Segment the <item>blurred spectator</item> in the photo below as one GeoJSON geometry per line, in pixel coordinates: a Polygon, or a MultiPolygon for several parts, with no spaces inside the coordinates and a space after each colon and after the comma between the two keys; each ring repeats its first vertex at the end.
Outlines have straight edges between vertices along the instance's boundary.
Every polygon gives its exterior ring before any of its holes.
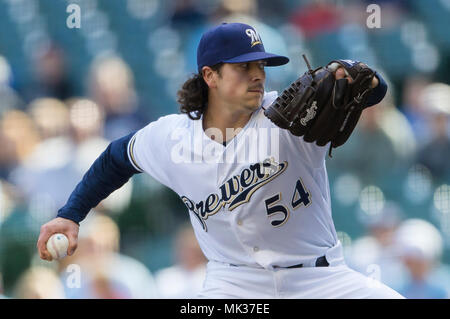
{"type": "Polygon", "coordinates": [[[101,214],[91,212],[85,220],[80,225],[80,229],[78,247],[74,255],[64,258],[60,265],[61,275],[65,282],[68,282],[70,274],[62,271],[70,264],[76,264],[80,266],[81,274],[80,287],[66,285],[65,290],[68,298],[101,298],[114,299],[118,298],[122,299],[129,298],[157,298],[157,291],[153,277],[149,270],[140,262],[132,258],[119,253],[119,245],[120,239],[119,230],[116,224],[111,218],[101,214]]]}
{"type": "Polygon", "coordinates": [[[12,73],[11,68],[7,60],[4,56],[0,55],[0,87],[9,86],[12,78],[12,73]]]}
{"type": "Polygon", "coordinates": [[[402,219],[404,214],[400,207],[395,202],[387,202],[382,210],[375,214],[365,215],[362,223],[366,226],[367,234],[353,242],[350,251],[351,252],[347,259],[350,267],[366,275],[379,276],[379,280],[389,286],[394,287],[398,285],[404,272],[404,268],[399,260],[395,247],[395,232],[402,219]],[[375,271],[379,271],[379,273],[372,273],[375,271]]]}
{"type": "Polygon", "coordinates": [[[19,95],[11,88],[12,76],[12,71],[10,66],[6,58],[0,55],[0,117],[7,111],[13,109],[19,109],[23,108],[24,103],[19,95]]]}
{"type": "Polygon", "coordinates": [[[202,288],[206,272],[206,259],[203,254],[198,243],[191,225],[189,223],[183,225],[178,231],[176,235],[174,249],[176,264],[158,271],[156,275],[156,281],[161,297],[166,298],[184,299],[185,298],[195,298],[202,288]]]}
{"type": "Polygon", "coordinates": [[[6,181],[0,178],[0,228],[3,223],[13,211],[18,202],[22,200],[17,188],[13,185],[6,181]]]}
{"type": "MultiPolygon", "coordinates": [[[[104,119],[99,106],[90,100],[73,98],[68,101],[70,109],[59,100],[48,98],[34,100],[30,106],[30,112],[43,140],[36,146],[34,150],[10,175],[11,181],[24,192],[29,202],[30,212],[38,222],[43,222],[55,215],[58,208],[64,205],[73,189],[93,162],[107,147],[108,141],[101,137],[104,119]],[[39,202],[39,208],[37,212],[33,207],[39,202]]],[[[109,203],[109,207],[113,207],[112,212],[121,212],[127,205],[131,196],[132,184],[131,180],[127,185],[112,194],[104,203],[109,203]]]]}
{"type": "Polygon", "coordinates": [[[421,98],[422,92],[426,86],[431,82],[424,76],[415,75],[407,78],[404,83],[402,100],[404,104],[400,106],[400,109],[405,115],[411,125],[418,144],[421,146],[430,139],[430,129],[428,125],[427,118],[429,110],[427,105],[423,104],[423,100],[421,98]]]}
{"type": "Polygon", "coordinates": [[[396,163],[400,166],[403,166],[411,161],[417,149],[417,143],[412,129],[410,124],[404,115],[399,111],[395,105],[391,91],[388,91],[387,95],[379,105],[375,106],[377,114],[376,120],[380,128],[389,138],[394,146],[395,151],[397,154],[398,158],[401,163],[396,163]]]}
{"type": "Polygon", "coordinates": [[[66,101],[70,109],[69,116],[70,120],[72,137],[76,144],[80,144],[91,139],[103,136],[104,128],[105,115],[100,105],[89,99],[83,98],[72,98],[66,101]]]}
{"type": "Polygon", "coordinates": [[[29,201],[38,200],[42,202],[48,201],[53,203],[48,209],[47,214],[41,215],[43,222],[47,215],[55,213],[57,207],[64,204],[73,187],[74,187],[81,174],[70,172],[70,163],[74,160],[75,146],[70,136],[69,108],[59,100],[52,98],[40,98],[33,101],[29,106],[29,112],[40,138],[40,142],[36,144],[32,152],[22,160],[19,166],[11,172],[10,179],[15,185],[21,189],[29,201]]]}
{"type": "Polygon", "coordinates": [[[394,242],[394,235],[398,226],[405,215],[400,206],[395,202],[389,201],[384,204],[382,209],[378,212],[373,212],[372,214],[368,214],[362,217],[362,222],[366,227],[370,236],[372,236],[383,249],[391,249],[394,242]]]}
{"type": "Polygon", "coordinates": [[[315,0],[303,5],[300,5],[290,18],[291,23],[301,29],[302,33],[308,38],[312,38],[320,34],[332,31],[338,29],[341,23],[341,11],[334,4],[321,0],[315,0]]]}
{"type": "MultiPolygon", "coordinates": [[[[0,138],[5,142],[4,146],[0,150],[2,162],[1,161],[2,166],[5,165],[7,169],[11,169],[15,166],[24,162],[31,154],[40,141],[40,137],[38,129],[30,116],[24,112],[15,110],[5,112],[0,119],[0,138]]],[[[7,175],[6,171],[3,175],[7,175]]]]}
{"type": "Polygon", "coordinates": [[[194,28],[205,23],[207,19],[205,12],[201,10],[201,6],[206,4],[198,0],[176,0],[171,3],[172,5],[172,13],[170,19],[173,27],[181,31],[185,28],[194,28]]]}
{"type": "Polygon", "coordinates": [[[15,109],[23,109],[25,104],[21,96],[20,96],[11,88],[7,86],[2,86],[0,83],[0,116],[1,116],[7,111],[15,109]]]}
{"type": "Polygon", "coordinates": [[[429,168],[434,178],[438,180],[448,181],[450,177],[450,139],[447,133],[449,119],[447,114],[436,114],[433,118],[433,139],[423,147],[417,154],[417,162],[422,164],[429,168]]]}
{"type": "Polygon", "coordinates": [[[431,132],[430,140],[420,149],[417,155],[417,162],[422,164],[429,168],[434,178],[440,181],[448,181],[450,177],[450,116],[450,85],[442,84],[437,83],[428,86],[423,90],[422,95],[423,103],[427,105],[429,114],[428,119],[431,132]]]}
{"type": "Polygon", "coordinates": [[[52,44],[43,52],[39,52],[34,59],[33,64],[34,78],[30,87],[26,88],[24,94],[28,101],[41,97],[53,97],[62,100],[66,99],[74,95],[73,89],[67,76],[67,69],[66,62],[63,50],[54,44],[52,44]]]}
{"type": "Polygon", "coordinates": [[[449,276],[447,272],[446,277],[434,278],[438,280],[431,280],[433,272],[438,268],[443,249],[443,243],[441,235],[437,229],[427,221],[418,219],[410,219],[403,222],[399,227],[396,234],[396,246],[404,264],[410,276],[398,291],[407,298],[422,299],[426,299],[430,298],[434,299],[447,298],[449,297],[446,291],[450,287],[448,282],[449,276]]]}
{"type": "Polygon", "coordinates": [[[0,178],[4,179],[8,178],[9,174],[16,166],[18,162],[18,157],[16,151],[15,145],[13,140],[5,134],[0,127],[0,145],[2,146],[0,150],[0,178]]]}
{"type": "Polygon", "coordinates": [[[23,164],[27,167],[42,170],[56,168],[66,165],[72,156],[73,146],[69,134],[70,130],[69,113],[68,107],[62,101],[52,98],[40,98],[30,102],[29,109],[29,113],[38,130],[41,141],[36,146],[32,153],[26,158],[23,164]]]}
{"type": "MultiPolygon", "coordinates": [[[[221,0],[220,3],[212,17],[213,21],[219,22],[220,20],[224,20],[224,22],[237,22],[235,21],[226,21],[225,17],[229,17],[232,15],[240,14],[249,17],[253,17],[257,20],[257,13],[259,8],[258,3],[254,0],[245,1],[231,0],[221,0]]],[[[241,21],[239,22],[246,23],[241,21]]]]}
{"type": "Polygon", "coordinates": [[[69,123],[69,114],[68,107],[64,103],[57,99],[53,98],[40,98],[31,102],[28,108],[30,113],[40,132],[41,137],[44,139],[49,139],[55,137],[64,136],[68,135],[70,126],[69,123]]]}
{"type": "Polygon", "coordinates": [[[48,268],[37,266],[29,269],[21,276],[16,286],[14,294],[14,298],[25,299],[62,299],[65,297],[62,283],[54,271],[48,268]]]}
{"type": "Polygon", "coordinates": [[[407,120],[393,105],[392,98],[389,93],[384,100],[378,105],[365,109],[354,131],[347,142],[336,151],[332,159],[328,159],[327,163],[331,170],[339,171],[343,170],[352,172],[356,169],[358,174],[364,182],[368,182],[372,183],[378,179],[388,176],[392,173],[405,168],[405,163],[412,162],[416,147],[414,136],[407,120]]]}
{"type": "Polygon", "coordinates": [[[4,180],[0,179],[0,274],[4,277],[0,279],[0,288],[7,297],[12,295],[15,284],[24,271],[30,267],[30,261],[35,249],[35,238],[34,230],[39,229],[40,225],[36,225],[29,215],[26,209],[26,205],[24,197],[19,188],[4,180]]]}
{"type": "MultiPolygon", "coordinates": [[[[68,168],[66,168],[66,173],[72,173],[69,178],[65,178],[67,185],[69,180],[74,186],[81,179],[83,174],[87,171],[94,161],[108,146],[109,140],[103,137],[104,125],[104,114],[97,103],[87,99],[72,98],[68,102],[70,106],[70,111],[71,135],[75,144],[75,151],[68,168]]],[[[114,192],[106,199],[100,205],[106,205],[110,213],[118,213],[123,211],[129,203],[131,196],[133,181],[132,179],[122,187],[114,192]]],[[[64,203],[70,193],[66,193],[64,203]]]]}
{"type": "Polygon", "coordinates": [[[119,57],[103,57],[94,61],[91,67],[88,83],[88,89],[93,101],[100,107],[105,118],[104,123],[103,136],[107,139],[111,141],[129,134],[131,132],[139,129],[148,123],[147,117],[139,107],[138,97],[134,85],[134,78],[131,70],[127,64],[119,57]]]}

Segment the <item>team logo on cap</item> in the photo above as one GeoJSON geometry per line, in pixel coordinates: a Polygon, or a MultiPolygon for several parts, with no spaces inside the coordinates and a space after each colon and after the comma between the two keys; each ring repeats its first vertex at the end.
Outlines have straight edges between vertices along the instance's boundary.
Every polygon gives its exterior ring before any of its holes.
{"type": "Polygon", "coordinates": [[[245,31],[246,35],[250,37],[251,39],[251,47],[252,47],[258,44],[262,44],[262,43],[261,39],[259,35],[255,30],[251,29],[246,29],[245,31]]]}

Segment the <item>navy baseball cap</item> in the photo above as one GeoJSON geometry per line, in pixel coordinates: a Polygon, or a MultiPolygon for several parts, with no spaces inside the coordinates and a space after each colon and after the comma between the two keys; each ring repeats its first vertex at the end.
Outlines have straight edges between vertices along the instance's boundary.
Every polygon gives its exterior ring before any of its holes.
{"type": "Polygon", "coordinates": [[[267,66],[277,66],[285,64],[290,61],[287,57],[265,52],[261,38],[254,28],[246,24],[238,23],[224,23],[211,29],[204,33],[199,43],[197,50],[197,63],[199,73],[203,66],[211,66],[221,62],[228,63],[237,63],[254,61],[259,60],[263,60],[267,61],[267,66]]]}

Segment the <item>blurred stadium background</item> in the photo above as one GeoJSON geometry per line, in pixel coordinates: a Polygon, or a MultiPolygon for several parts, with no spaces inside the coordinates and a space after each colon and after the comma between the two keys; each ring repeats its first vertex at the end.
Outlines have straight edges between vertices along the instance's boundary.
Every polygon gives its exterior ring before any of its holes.
{"type": "Polygon", "coordinates": [[[389,94],[381,104],[364,112],[362,119],[348,143],[336,150],[328,163],[334,219],[349,265],[371,277],[385,282],[408,297],[425,298],[448,298],[450,291],[450,73],[450,0],[386,0],[382,1],[320,0],[169,0],[0,0],[0,295],[16,298],[186,298],[194,296],[204,274],[204,260],[187,226],[188,213],[176,194],[144,174],[138,175],[95,209],[80,227],[80,244],[76,254],[60,263],[39,261],[35,246],[41,225],[53,218],[85,171],[110,141],[139,128],[163,115],[177,112],[176,91],[196,68],[196,47],[203,30],[222,21],[252,24],[261,34],[266,50],[289,56],[292,61],[285,67],[267,70],[267,90],[281,90],[306,70],[300,55],[305,52],[314,67],[336,58],[360,59],[381,72],[390,84],[389,94]],[[381,28],[366,27],[367,6],[374,3],[381,7],[381,28]],[[67,28],[68,7],[73,2],[81,8],[81,28],[67,28]]]}

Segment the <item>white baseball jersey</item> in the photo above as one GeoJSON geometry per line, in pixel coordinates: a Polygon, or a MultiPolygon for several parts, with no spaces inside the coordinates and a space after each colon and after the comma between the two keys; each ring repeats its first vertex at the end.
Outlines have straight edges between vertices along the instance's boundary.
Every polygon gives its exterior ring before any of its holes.
{"type": "Polygon", "coordinates": [[[185,115],[169,115],[149,124],[134,135],[128,146],[128,155],[135,168],[149,174],[178,193],[188,209],[197,239],[208,261],[206,279],[198,298],[403,298],[390,288],[349,268],[343,260],[342,247],[337,237],[331,215],[330,194],[325,161],[328,146],[320,147],[275,126],[263,113],[263,108],[269,106],[277,96],[276,92],[265,93],[261,108],[254,112],[245,127],[225,146],[214,141],[209,136],[218,135],[220,131],[204,132],[201,120],[191,120],[185,115]],[[330,267],[314,267],[317,257],[325,256],[330,267]],[[304,267],[289,268],[300,264],[304,267]]]}
{"type": "MultiPolygon", "coordinates": [[[[325,162],[328,146],[320,147],[275,126],[263,113],[263,108],[259,108],[252,115],[245,127],[225,146],[210,139],[204,132],[201,120],[191,120],[185,114],[169,115],[151,123],[136,133],[129,143],[129,158],[138,170],[146,172],[178,194],[186,205],[199,243],[206,257],[210,260],[236,265],[247,265],[270,269],[301,264],[311,265],[330,248],[339,244],[332,219],[329,186],[325,162]]],[[[277,96],[276,92],[265,93],[262,107],[269,106],[277,96]]]]}

